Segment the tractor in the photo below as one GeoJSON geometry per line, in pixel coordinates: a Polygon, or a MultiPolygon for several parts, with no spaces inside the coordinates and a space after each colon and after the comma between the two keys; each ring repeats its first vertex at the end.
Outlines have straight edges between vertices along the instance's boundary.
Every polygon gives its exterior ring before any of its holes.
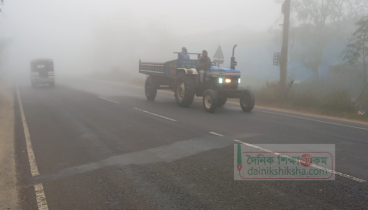
{"type": "Polygon", "coordinates": [[[178,55],[176,60],[168,61],[164,63],[150,62],[141,62],[139,59],[139,73],[148,75],[145,82],[145,94],[147,99],[153,101],[156,97],[158,89],[171,89],[174,93],[176,103],[181,107],[189,107],[192,103],[195,96],[199,97],[203,97],[203,104],[204,108],[207,112],[214,113],[218,107],[224,106],[228,98],[239,98],[240,106],[244,112],[251,112],[255,103],[255,99],[251,90],[239,88],[241,72],[234,67],[237,65],[234,55],[236,44],[233,48],[230,68],[224,68],[220,67],[221,59],[214,60],[209,70],[207,70],[203,84],[200,84],[199,79],[199,75],[196,66],[201,53],[187,53],[190,55],[195,55],[198,59],[183,59],[180,52],[173,52],[178,55]]]}

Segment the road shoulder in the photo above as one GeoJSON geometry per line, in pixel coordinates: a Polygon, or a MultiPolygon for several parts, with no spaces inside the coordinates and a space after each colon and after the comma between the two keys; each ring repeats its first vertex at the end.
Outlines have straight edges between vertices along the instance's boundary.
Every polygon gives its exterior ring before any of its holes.
{"type": "Polygon", "coordinates": [[[11,92],[12,88],[0,86],[0,166],[1,164],[0,171],[0,209],[19,209],[19,202],[17,190],[16,169],[15,165],[14,148],[14,103],[13,96],[11,92]]]}

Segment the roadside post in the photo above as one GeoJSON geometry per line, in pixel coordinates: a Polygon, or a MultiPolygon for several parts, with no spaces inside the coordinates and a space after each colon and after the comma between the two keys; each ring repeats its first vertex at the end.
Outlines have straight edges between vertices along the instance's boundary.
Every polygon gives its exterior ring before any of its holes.
{"type": "Polygon", "coordinates": [[[290,17],[290,12],[291,0],[285,0],[285,1],[282,6],[282,11],[284,15],[283,32],[283,36],[281,53],[280,68],[280,85],[282,90],[285,91],[286,89],[287,68],[288,52],[288,41],[289,37],[290,17]]]}

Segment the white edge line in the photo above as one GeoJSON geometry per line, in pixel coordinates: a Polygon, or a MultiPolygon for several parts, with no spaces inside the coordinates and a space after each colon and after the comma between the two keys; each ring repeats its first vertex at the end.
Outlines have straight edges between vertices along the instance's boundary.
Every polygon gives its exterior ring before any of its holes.
{"type": "MultiPolygon", "coordinates": [[[[19,106],[20,108],[21,115],[24,131],[27,149],[28,157],[29,160],[32,177],[40,175],[38,169],[33,149],[32,145],[29,131],[24,112],[18,88],[18,86],[16,83],[16,88],[19,106]]],[[[48,210],[48,207],[42,183],[41,183],[34,185],[36,197],[37,202],[39,210],[48,210]]]]}
{"type": "Polygon", "coordinates": [[[21,100],[17,84],[16,83],[16,87],[18,99],[21,115],[22,122],[24,130],[25,137],[27,150],[31,173],[33,177],[36,176],[40,175],[38,169],[34,153],[32,145],[29,131],[25,116],[24,111],[21,100]]]}
{"type": "Polygon", "coordinates": [[[36,196],[37,203],[38,207],[39,210],[48,210],[48,207],[46,197],[44,192],[43,185],[44,184],[41,183],[34,185],[36,196]]]}
{"type": "Polygon", "coordinates": [[[175,122],[176,121],[178,120],[173,119],[160,115],[146,111],[138,108],[134,107],[134,109],[141,111],[145,113],[147,113],[161,118],[175,122]]]}
{"type": "Polygon", "coordinates": [[[110,99],[100,96],[99,97],[99,98],[107,100],[114,103],[120,104],[120,103],[110,99]]]}
{"type": "MultiPolygon", "coordinates": [[[[278,113],[274,112],[264,111],[257,108],[253,110],[255,111],[271,114],[277,115],[290,117],[295,118],[306,120],[308,120],[318,122],[330,124],[335,125],[347,127],[352,128],[364,130],[368,130],[368,128],[365,128],[353,126],[347,125],[336,123],[320,120],[308,118],[296,116],[285,114],[278,113]]],[[[228,102],[228,103],[233,104],[238,104],[233,102],[228,102]]],[[[323,117],[322,115],[321,117],[323,117]]]]}
{"type": "Polygon", "coordinates": [[[224,137],[224,135],[214,132],[208,132],[211,134],[218,136],[224,137]]]}
{"type": "MultiPolygon", "coordinates": [[[[345,174],[332,170],[326,168],[313,164],[310,165],[310,166],[315,168],[324,170],[337,175],[360,182],[365,182],[367,181],[356,177],[345,174]]],[[[251,147],[267,152],[272,153],[276,155],[280,155],[279,153],[263,148],[262,147],[247,143],[243,142],[239,140],[234,140],[234,141],[248,146],[251,147]]],[[[283,155],[283,156],[288,157],[287,155],[283,155]]]]}
{"type": "Polygon", "coordinates": [[[329,124],[341,126],[352,128],[364,130],[367,130],[368,132],[368,129],[366,128],[359,127],[347,125],[336,123],[325,121],[314,119],[309,118],[301,117],[290,115],[278,113],[270,112],[257,109],[256,111],[255,109],[255,111],[271,114],[277,115],[290,117],[295,118],[306,120],[318,122],[329,124]]]}

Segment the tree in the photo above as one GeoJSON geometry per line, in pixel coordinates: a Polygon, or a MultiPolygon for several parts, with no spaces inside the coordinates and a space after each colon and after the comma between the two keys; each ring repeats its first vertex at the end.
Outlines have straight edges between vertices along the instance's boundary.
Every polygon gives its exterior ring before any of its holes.
{"type": "Polygon", "coordinates": [[[341,32],[344,27],[345,22],[356,17],[361,14],[367,12],[368,0],[292,0],[292,24],[294,31],[297,35],[301,43],[302,47],[297,57],[304,66],[309,69],[315,74],[315,78],[319,80],[319,71],[323,58],[323,53],[326,46],[332,38],[341,32]]]}
{"type": "Polygon", "coordinates": [[[1,72],[1,68],[3,63],[3,56],[5,52],[11,41],[10,39],[2,38],[0,40],[0,70],[1,72]]]}
{"type": "MultiPolygon", "coordinates": [[[[0,0],[0,5],[3,5],[4,4],[4,0],[0,0]]],[[[1,12],[2,12],[1,8],[0,11],[1,12]]]]}
{"type": "Polygon", "coordinates": [[[364,93],[368,86],[367,78],[368,52],[368,16],[365,16],[355,23],[358,28],[352,35],[349,41],[349,44],[347,44],[346,48],[343,52],[344,58],[348,60],[350,64],[357,64],[357,63],[362,65],[363,75],[363,87],[358,99],[359,100],[364,93]]]}

